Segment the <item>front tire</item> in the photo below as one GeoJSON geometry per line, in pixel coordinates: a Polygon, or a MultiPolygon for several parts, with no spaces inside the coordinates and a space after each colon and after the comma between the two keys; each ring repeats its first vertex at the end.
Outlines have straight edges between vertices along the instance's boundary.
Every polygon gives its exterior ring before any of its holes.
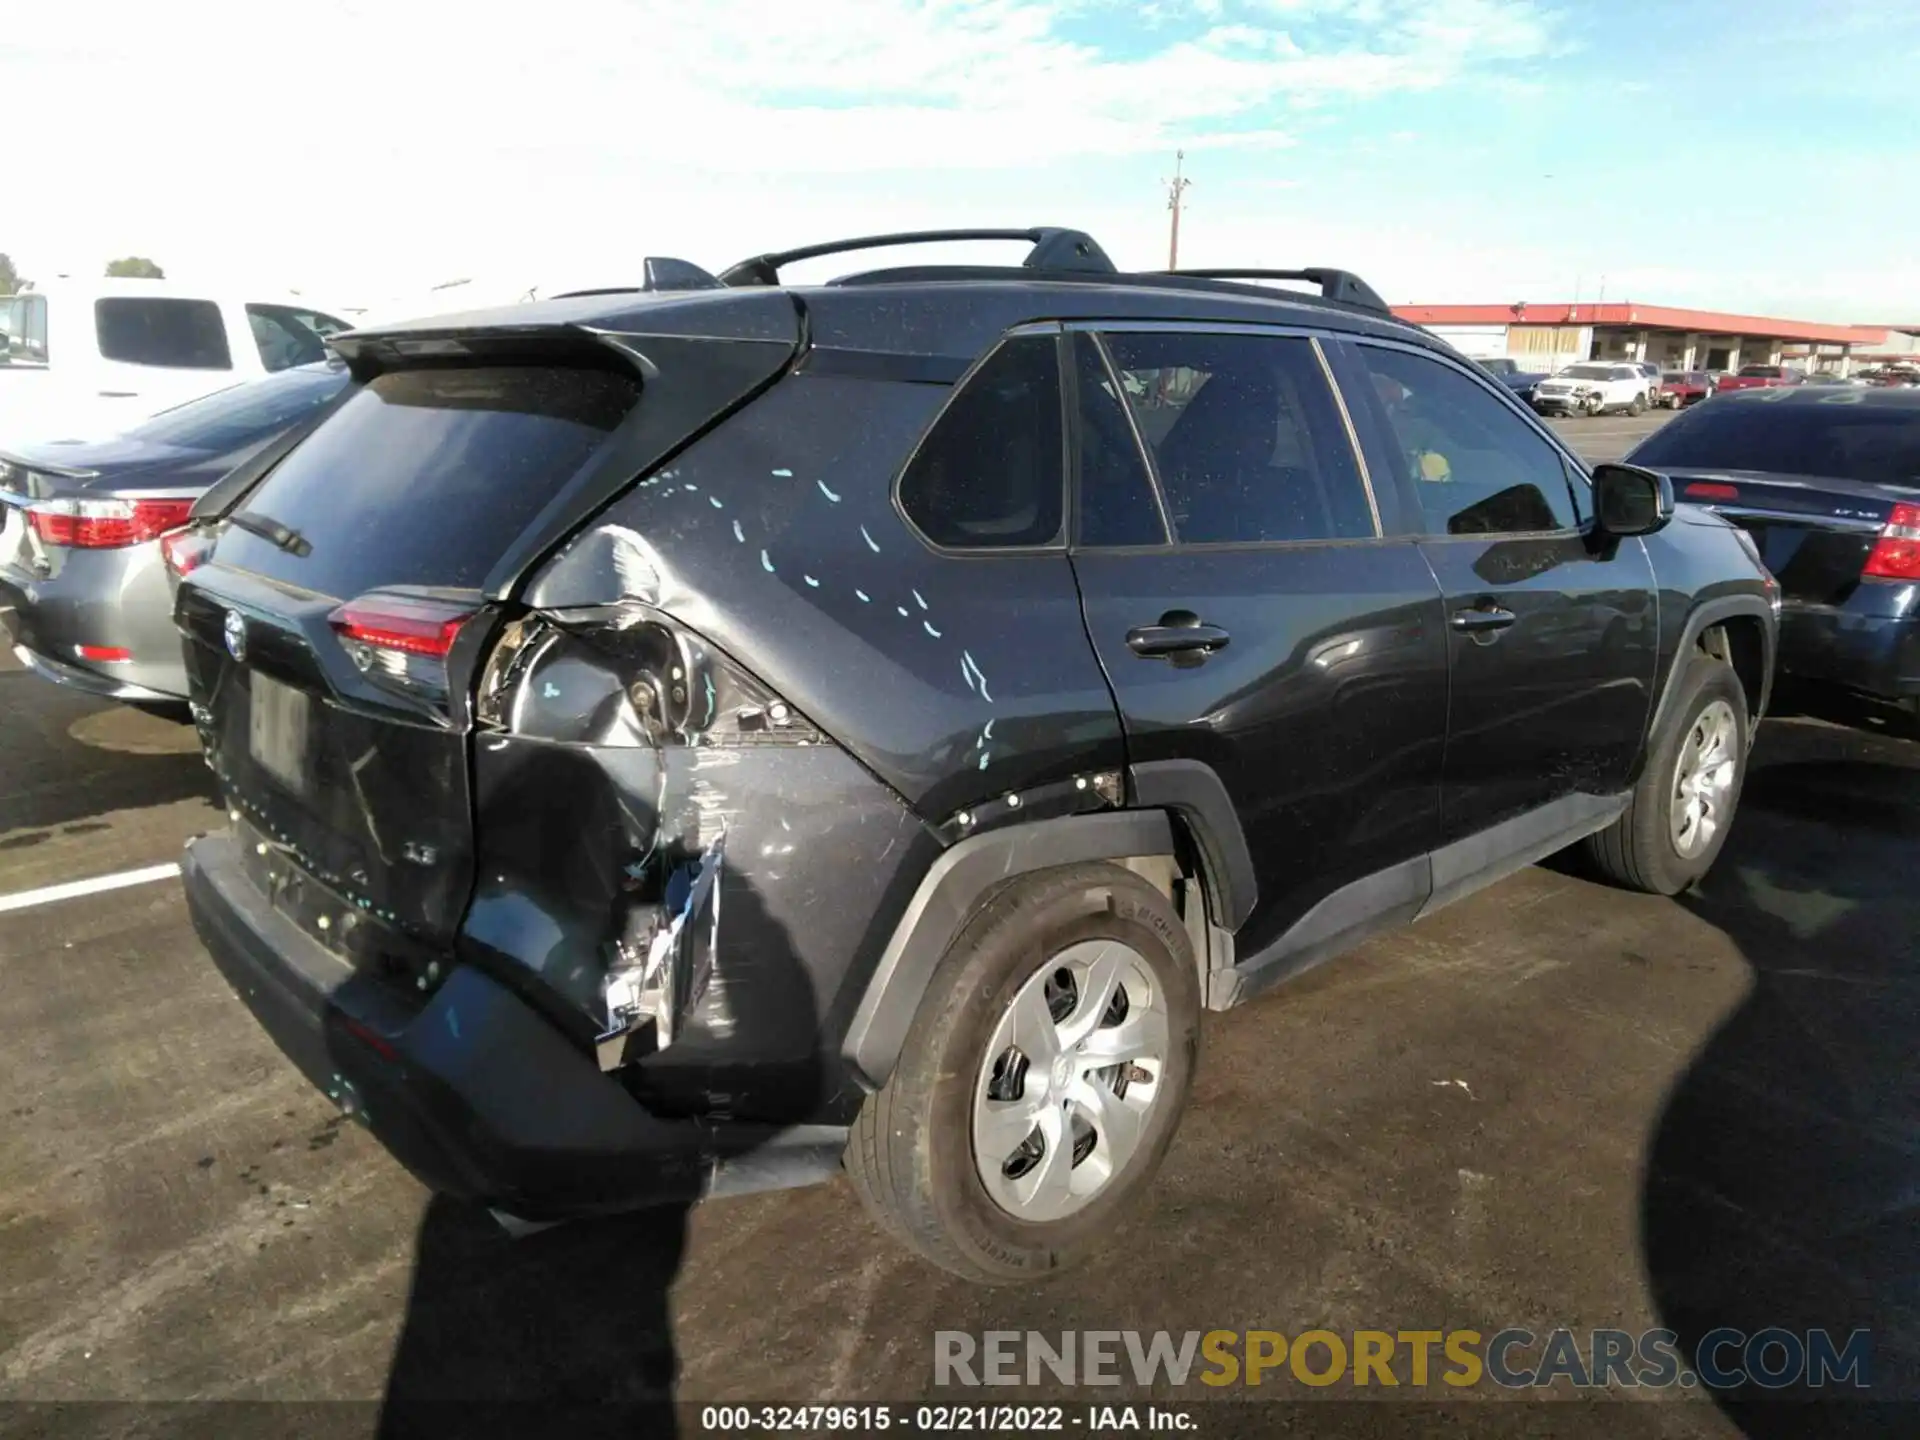
{"type": "Polygon", "coordinates": [[[1188,1096],[1199,1047],[1200,988],[1190,940],[1170,902],[1139,876],[1109,864],[1082,864],[1021,877],[996,892],[959,934],[936,969],[890,1080],[863,1105],[844,1162],[861,1198],[883,1229],[935,1264],[979,1284],[1013,1284],[1060,1270],[1110,1242],[1112,1231],[1141,1198],[1165,1154],[1188,1096]]]}
{"type": "Polygon", "coordinates": [[[1586,840],[1587,854],[1604,877],[1621,887],[1673,896],[1705,876],[1723,847],[1743,786],[1748,755],[1749,716],[1744,688],[1729,662],[1698,651],[1678,678],[1673,707],[1650,742],[1646,764],[1624,812],[1611,826],[1586,840]]]}

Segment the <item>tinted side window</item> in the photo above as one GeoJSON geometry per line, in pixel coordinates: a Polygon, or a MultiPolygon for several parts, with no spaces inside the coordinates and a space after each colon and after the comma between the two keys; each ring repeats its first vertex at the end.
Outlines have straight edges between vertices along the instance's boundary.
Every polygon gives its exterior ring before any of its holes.
{"type": "Polygon", "coordinates": [[[1437,361],[1412,353],[1364,345],[1355,347],[1371,376],[1395,451],[1393,458],[1406,493],[1417,503],[1429,534],[1529,533],[1573,528],[1578,521],[1562,457],[1548,442],[1477,383],[1437,361]]]}
{"type": "Polygon", "coordinates": [[[97,336],[102,357],[111,361],[170,368],[203,369],[232,369],[232,360],[224,324],[218,305],[211,301],[167,298],[115,297],[95,301],[97,336]]]}
{"type": "Polygon", "coordinates": [[[327,354],[320,334],[299,312],[276,305],[248,304],[246,310],[255,342],[265,368],[270,372],[323,361],[327,354]]]}
{"type": "Polygon", "coordinates": [[[1181,543],[1234,543],[1369,538],[1376,533],[1365,486],[1323,371],[1309,341],[1295,338],[1197,333],[1117,333],[1106,338],[1130,406],[1152,453],[1176,538],[1181,543]]]}
{"type": "Polygon", "coordinates": [[[44,296],[17,294],[0,299],[0,331],[4,331],[6,342],[4,350],[0,350],[0,364],[20,364],[42,366],[48,362],[47,342],[46,301],[44,296]]]}
{"type": "Polygon", "coordinates": [[[934,544],[954,548],[998,548],[1045,545],[1061,537],[1065,470],[1061,392],[1055,339],[1047,335],[1008,340],[970,377],[941,414],[903,474],[899,491],[902,508],[916,527],[934,544]]]}
{"type": "Polygon", "coordinates": [[[1078,407],[1079,543],[1088,546],[1164,545],[1168,538],[1147,468],[1118,390],[1092,336],[1081,333],[1074,337],[1078,407]]]}

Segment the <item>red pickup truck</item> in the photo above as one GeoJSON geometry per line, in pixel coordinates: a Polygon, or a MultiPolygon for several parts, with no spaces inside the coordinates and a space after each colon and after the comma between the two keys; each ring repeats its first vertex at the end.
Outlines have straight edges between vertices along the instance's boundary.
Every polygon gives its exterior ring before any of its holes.
{"type": "Polygon", "coordinates": [[[1721,394],[1743,389],[1766,388],[1802,384],[1805,378],[1803,372],[1789,366],[1757,364],[1741,367],[1737,374],[1725,374],[1718,380],[1714,393],[1721,394]]]}

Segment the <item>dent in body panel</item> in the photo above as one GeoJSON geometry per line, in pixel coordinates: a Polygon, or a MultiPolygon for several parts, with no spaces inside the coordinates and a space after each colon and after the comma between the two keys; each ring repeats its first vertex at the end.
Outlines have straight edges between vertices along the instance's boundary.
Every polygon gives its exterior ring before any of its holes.
{"type": "Polygon", "coordinates": [[[957,556],[933,552],[910,531],[892,505],[893,477],[949,392],[946,387],[804,375],[788,378],[621,499],[538,578],[527,598],[538,607],[599,603],[634,592],[618,571],[623,559],[642,578],[640,597],[733,655],[928,816],[943,817],[979,800],[1122,764],[1120,727],[1103,675],[1087,644],[1073,570],[1060,552],[957,556]]]}
{"type": "Polygon", "coordinates": [[[904,900],[900,876],[923,866],[938,844],[900,799],[837,747],[761,736],[715,745],[710,729],[682,724],[666,738],[634,702],[633,663],[623,644],[648,624],[645,607],[615,607],[616,616],[580,634],[537,623],[505,652],[511,727],[479,729],[474,752],[478,852],[475,896],[460,937],[462,950],[497,974],[522,969],[575,1014],[577,1038],[599,1042],[602,1066],[616,1069],[660,1113],[699,1112],[778,1121],[810,1115],[840,1081],[824,1067],[825,1034],[870,966],[904,900]]]}

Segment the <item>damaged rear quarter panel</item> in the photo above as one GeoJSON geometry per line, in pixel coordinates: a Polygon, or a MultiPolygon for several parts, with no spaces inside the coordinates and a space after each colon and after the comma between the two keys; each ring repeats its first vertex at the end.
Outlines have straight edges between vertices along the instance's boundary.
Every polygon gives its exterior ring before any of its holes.
{"type": "Polygon", "coordinates": [[[618,501],[537,578],[526,599],[537,607],[605,603],[619,593],[648,601],[738,659],[936,824],[967,804],[1123,763],[1122,729],[1085,629],[1077,587],[1065,552],[953,555],[933,551],[910,530],[893,505],[892,480],[952,390],[946,386],[806,375],[788,377],[618,501]]]}
{"type": "MultiPolygon", "coordinates": [[[[710,977],[668,1045],[616,1072],[659,1114],[704,1113],[777,1122],[845,1118],[858,1106],[858,1090],[841,1070],[834,1043],[860,999],[861,984],[939,843],[895,794],[833,745],[651,746],[481,733],[475,748],[478,885],[459,940],[466,955],[505,975],[522,966],[577,1015],[576,1038],[591,1039],[606,1012],[603,994],[608,973],[635,966],[673,912],[672,875],[688,875],[725,836],[710,977]]],[[[581,714],[617,706],[621,683],[613,666],[588,663],[593,647],[582,641],[537,686],[556,733],[566,734],[581,714]]]]}

